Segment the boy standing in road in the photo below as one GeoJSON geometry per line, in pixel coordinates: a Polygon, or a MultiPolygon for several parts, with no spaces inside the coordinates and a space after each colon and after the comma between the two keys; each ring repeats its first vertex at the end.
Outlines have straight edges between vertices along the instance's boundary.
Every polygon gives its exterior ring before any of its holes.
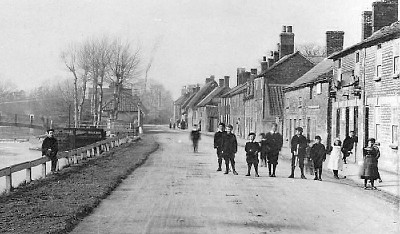
{"type": "Polygon", "coordinates": [[[275,175],[276,169],[278,162],[279,152],[280,152],[283,145],[283,136],[278,132],[277,131],[278,126],[275,122],[274,124],[273,122],[271,131],[266,134],[267,154],[268,165],[269,175],[271,177],[276,177],[275,175]],[[271,166],[272,168],[272,174],[271,171],[271,166]]]}
{"type": "Polygon", "coordinates": [[[304,174],[304,158],[306,154],[306,150],[308,143],[307,144],[307,139],[302,135],[303,129],[302,127],[297,127],[296,130],[296,135],[293,136],[291,140],[291,151],[292,155],[291,166],[291,173],[289,177],[290,178],[294,178],[294,173],[296,164],[296,160],[298,160],[299,165],[301,173],[301,177],[302,179],[306,179],[306,178],[304,174]]]}
{"type": "Polygon", "coordinates": [[[234,175],[238,175],[238,174],[235,169],[235,162],[234,157],[235,159],[235,154],[237,151],[237,143],[236,136],[233,134],[232,129],[233,131],[233,127],[230,123],[226,128],[226,133],[224,139],[223,137],[222,150],[223,158],[224,158],[226,166],[226,170],[224,174],[228,174],[229,172],[229,161],[231,164],[232,170],[234,175]]]}
{"type": "Polygon", "coordinates": [[[42,144],[42,156],[47,156],[50,160],[51,158],[51,172],[54,173],[56,172],[56,168],[58,160],[57,156],[58,148],[58,144],[57,140],[54,136],[54,129],[51,129],[47,130],[47,136],[44,140],[42,144]]]}
{"type": "Polygon", "coordinates": [[[222,154],[223,138],[224,138],[226,134],[225,129],[225,125],[224,123],[220,123],[218,126],[218,130],[214,135],[214,149],[218,150],[217,151],[218,164],[218,168],[217,171],[222,171],[222,167],[221,169],[223,155],[222,154]]]}
{"type": "Polygon", "coordinates": [[[326,158],[326,151],[325,147],[321,142],[321,137],[319,136],[315,136],[315,142],[310,151],[310,156],[313,161],[315,177],[314,180],[322,180],[321,176],[322,174],[322,165],[326,158]]]}
{"type": "Polygon", "coordinates": [[[248,167],[248,171],[246,175],[246,176],[250,176],[250,174],[251,166],[254,165],[255,172],[255,176],[258,177],[259,177],[258,170],[258,154],[261,150],[259,143],[254,141],[256,136],[256,134],[252,132],[248,135],[250,139],[250,141],[246,143],[245,147],[246,155],[246,160],[248,167]]]}

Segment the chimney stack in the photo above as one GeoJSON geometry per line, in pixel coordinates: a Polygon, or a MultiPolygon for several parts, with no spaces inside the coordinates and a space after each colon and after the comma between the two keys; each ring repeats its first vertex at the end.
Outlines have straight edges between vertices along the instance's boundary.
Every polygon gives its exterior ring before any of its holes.
{"type": "Polygon", "coordinates": [[[344,32],[342,31],[327,31],[326,34],[326,46],[327,52],[326,50],[326,55],[329,56],[334,53],[339,51],[343,50],[344,36],[344,32]]]}
{"type": "Polygon", "coordinates": [[[387,26],[397,21],[398,21],[398,1],[396,0],[385,0],[383,1],[377,2],[373,2],[372,5],[372,33],[373,33],[381,29],[382,27],[387,26]]]}
{"type": "Polygon", "coordinates": [[[251,74],[253,75],[257,75],[257,68],[253,68],[252,70],[251,68],[251,74]]]}
{"type": "Polygon", "coordinates": [[[243,78],[243,73],[245,72],[245,68],[237,68],[237,85],[238,85],[242,84],[243,80],[242,82],[243,78]]]}
{"type": "Polygon", "coordinates": [[[281,31],[280,38],[280,44],[279,55],[279,59],[287,55],[294,53],[294,34],[292,31],[292,26],[283,26],[282,33],[281,31]]]}
{"type": "Polygon", "coordinates": [[[219,79],[219,87],[224,87],[224,79],[219,79]]]}
{"type": "Polygon", "coordinates": [[[230,82],[229,84],[230,77],[228,76],[224,76],[224,86],[228,88],[229,88],[230,82]]]}
{"type": "Polygon", "coordinates": [[[261,63],[261,73],[265,72],[268,68],[268,63],[266,59],[266,56],[263,56],[263,61],[261,63]]]}
{"type": "Polygon", "coordinates": [[[187,89],[186,86],[183,86],[181,90],[181,95],[185,95],[187,93],[187,89]]]}
{"type": "Polygon", "coordinates": [[[207,77],[205,82],[206,84],[210,82],[214,81],[215,77],[216,76],[212,75],[208,78],[207,77]]]}
{"type": "Polygon", "coordinates": [[[371,36],[372,34],[372,11],[363,11],[362,14],[362,23],[361,36],[361,40],[363,40],[371,36]]]}
{"type": "Polygon", "coordinates": [[[274,58],[274,63],[278,61],[279,61],[280,57],[279,58],[280,54],[278,51],[274,51],[273,54],[274,52],[273,60],[274,58]]]}

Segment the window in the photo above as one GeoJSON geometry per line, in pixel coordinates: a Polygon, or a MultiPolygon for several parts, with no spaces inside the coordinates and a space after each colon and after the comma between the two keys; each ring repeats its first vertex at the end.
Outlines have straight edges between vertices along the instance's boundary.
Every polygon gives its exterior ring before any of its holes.
{"type": "Polygon", "coordinates": [[[375,81],[379,81],[381,79],[382,75],[382,52],[381,45],[380,43],[377,47],[376,56],[376,70],[375,81]]]}
{"type": "Polygon", "coordinates": [[[360,53],[358,52],[356,52],[355,57],[355,62],[358,63],[360,62],[360,53]]]}
{"type": "Polygon", "coordinates": [[[302,107],[302,97],[299,97],[298,102],[298,107],[302,107]]]}
{"type": "Polygon", "coordinates": [[[397,125],[393,125],[392,127],[391,142],[393,144],[397,144],[398,138],[398,127],[397,125]]]}
{"type": "Polygon", "coordinates": [[[290,105],[289,98],[286,98],[286,104],[285,102],[286,106],[286,109],[289,109],[290,107],[290,105]]]}
{"type": "Polygon", "coordinates": [[[322,83],[318,83],[316,86],[316,94],[322,94],[322,83]]]}
{"type": "Polygon", "coordinates": [[[393,74],[395,75],[394,78],[397,78],[399,74],[400,70],[399,57],[400,53],[399,48],[400,50],[399,46],[399,43],[395,43],[393,46],[393,74]]]}
{"type": "Polygon", "coordinates": [[[312,99],[313,97],[313,86],[310,86],[309,89],[309,99],[312,99]]]}

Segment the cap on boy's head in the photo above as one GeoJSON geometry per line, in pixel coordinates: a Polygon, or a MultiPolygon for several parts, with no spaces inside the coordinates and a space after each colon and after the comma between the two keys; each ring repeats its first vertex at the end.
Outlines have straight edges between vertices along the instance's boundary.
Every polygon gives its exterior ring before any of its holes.
{"type": "Polygon", "coordinates": [[[296,130],[300,132],[303,132],[303,128],[301,127],[296,127],[295,131],[296,130]]]}
{"type": "Polygon", "coordinates": [[[257,135],[253,132],[251,132],[247,135],[250,136],[252,135],[256,136],[257,135]]]}
{"type": "Polygon", "coordinates": [[[227,128],[233,129],[233,127],[230,123],[228,126],[227,124],[227,128]]]}
{"type": "Polygon", "coordinates": [[[375,138],[369,138],[368,141],[369,142],[375,143],[376,142],[375,138]]]}
{"type": "Polygon", "coordinates": [[[54,132],[54,129],[48,129],[47,132],[48,134],[50,131],[54,132]]]}
{"type": "Polygon", "coordinates": [[[316,137],[315,135],[315,139],[321,140],[321,137],[317,135],[316,137]]]}
{"type": "Polygon", "coordinates": [[[221,126],[225,127],[225,124],[221,122],[220,124],[219,122],[219,126],[221,126]]]}

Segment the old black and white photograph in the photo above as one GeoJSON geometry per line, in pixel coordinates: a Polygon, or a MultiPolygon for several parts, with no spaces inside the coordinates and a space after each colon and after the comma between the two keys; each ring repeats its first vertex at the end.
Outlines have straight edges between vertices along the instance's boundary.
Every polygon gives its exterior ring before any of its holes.
{"type": "Polygon", "coordinates": [[[59,0],[0,0],[0,233],[15,234],[251,234],[279,233],[284,234],[400,234],[400,28],[398,0],[59,0]]]}

